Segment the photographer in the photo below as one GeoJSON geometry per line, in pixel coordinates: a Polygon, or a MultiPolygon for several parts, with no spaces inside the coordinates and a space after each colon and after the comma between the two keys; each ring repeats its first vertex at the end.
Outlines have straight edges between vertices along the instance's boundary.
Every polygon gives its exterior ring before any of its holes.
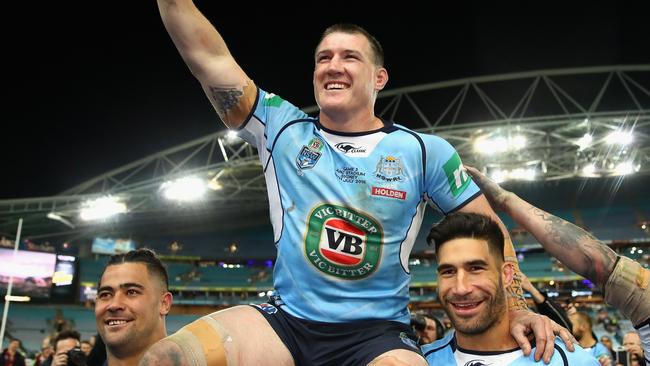
{"type": "Polygon", "coordinates": [[[85,366],[86,364],[85,356],[80,349],[80,336],[79,332],[72,330],[64,330],[58,334],[53,343],[54,347],[54,353],[51,359],[46,360],[43,364],[43,366],[64,366],[68,365],[73,366],[85,366]]]}
{"type": "Polygon", "coordinates": [[[630,356],[631,364],[627,366],[643,366],[649,364],[647,360],[649,358],[644,352],[639,334],[635,331],[631,331],[626,333],[623,340],[623,347],[630,356]]]}
{"type": "Polygon", "coordinates": [[[411,314],[411,324],[418,337],[418,345],[422,345],[431,343],[444,336],[444,325],[436,318],[427,316],[423,314],[411,314]]]}

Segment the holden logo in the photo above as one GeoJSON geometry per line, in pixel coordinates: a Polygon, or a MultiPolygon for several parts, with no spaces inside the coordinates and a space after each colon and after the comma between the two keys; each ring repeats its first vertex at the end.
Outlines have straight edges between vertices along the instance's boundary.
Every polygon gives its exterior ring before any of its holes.
{"type": "Polygon", "coordinates": [[[365,153],[366,152],[366,148],[362,146],[359,146],[353,143],[349,142],[341,142],[334,145],[337,149],[345,154],[365,153]]]}
{"type": "Polygon", "coordinates": [[[317,269],[326,274],[346,279],[356,279],[363,278],[374,272],[378,266],[381,255],[383,236],[383,231],[377,220],[367,215],[342,206],[327,204],[322,204],[313,209],[308,219],[308,231],[305,242],[305,253],[308,259],[317,269]]]}

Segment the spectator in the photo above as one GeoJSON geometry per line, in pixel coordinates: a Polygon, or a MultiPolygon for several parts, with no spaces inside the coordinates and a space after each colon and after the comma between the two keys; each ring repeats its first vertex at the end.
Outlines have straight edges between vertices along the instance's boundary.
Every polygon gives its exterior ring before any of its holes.
{"type": "Polygon", "coordinates": [[[81,341],[80,349],[86,356],[87,357],[89,356],[92,349],[92,346],[90,342],[86,340],[82,340],[84,341],[81,341]]]}
{"type": "Polygon", "coordinates": [[[569,317],[573,325],[573,334],[581,346],[599,361],[602,366],[612,366],[612,356],[607,347],[598,341],[593,331],[592,321],[588,314],[581,312],[577,312],[569,316],[569,317]]]}
{"type": "MultiPolygon", "coordinates": [[[[68,365],[69,357],[69,351],[76,349],[80,352],[79,348],[80,346],[80,336],[79,332],[72,330],[64,330],[57,335],[53,342],[54,352],[50,358],[43,362],[42,366],[64,366],[68,365]]],[[[73,359],[77,361],[77,358],[73,359]]],[[[81,365],[85,365],[85,361],[84,363],[81,365]]],[[[78,362],[76,365],[79,366],[78,362]]]]}
{"type": "Polygon", "coordinates": [[[418,337],[418,344],[422,345],[431,343],[444,336],[444,325],[434,316],[430,316],[422,314],[413,314],[411,318],[411,323],[418,337]]]}
{"type": "Polygon", "coordinates": [[[600,343],[604,345],[608,350],[612,356],[614,355],[613,344],[613,342],[610,336],[604,335],[600,337],[600,343]]]}
{"type": "Polygon", "coordinates": [[[25,359],[24,355],[20,351],[21,341],[17,339],[12,339],[9,343],[8,347],[2,352],[2,356],[0,359],[0,366],[25,366],[25,359]]]}
{"type": "Polygon", "coordinates": [[[104,366],[107,358],[106,347],[102,339],[99,335],[97,335],[90,338],[93,340],[94,338],[94,344],[90,354],[87,359],[87,366],[104,366]]]}
{"type": "Polygon", "coordinates": [[[626,333],[623,339],[623,346],[630,355],[633,364],[629,366],[635,366],[634,363],[641,366],[650,365],[650,355],[645,354],[641,343],[641,339],[639,335],[636,331],[631,331],[626,333]]]}
{"type": "Polygon", "coordinates": [[[53,355],[54,351],[52,346],[48,343],[48,344],[42,347],[40,352],[39,352],[35,355],[34,362],[34,366],[40,366],[53,355]]]}

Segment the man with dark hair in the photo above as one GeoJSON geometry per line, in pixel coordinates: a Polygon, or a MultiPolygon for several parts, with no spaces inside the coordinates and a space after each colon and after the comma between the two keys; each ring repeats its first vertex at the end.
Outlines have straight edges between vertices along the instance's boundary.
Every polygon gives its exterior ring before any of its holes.
{"type": "Polygon", "coordinates": [[[81,343],[80,348],[83,353],[87,356],[89,356],[92,349],[92,346],[90,342],[86,340],[82,340],[81,343]]]}
{"type": "Polygon", "coordinates": [[[81,337],[79,332],[72,330],[64,330],[59,332],[52,342],[54,352],[51,358],[43,362],[42,366],[65,366],[70,364],[69,351],[75,349],[79,350],[81,337]]]}
{"type": "Polygon", "coordinates": [[[441,321],[434,316],[422,314],[413,314],[411,317],[411,324],[415,331],[418,337],[418,345],[422,345],[431,343],[438,339],[443,338],[445,329],[441,321]]]}
{"type": "Polygon", "coordinates": [[[598,341],[593,331],[593,326],[591,317],[587,314],[583,312],[575,312],[569,316],[573,327],[572,331],[574,336],[578,341],[581,346],[595,358],[599,361],[602,366],[613,366],[612,360],[612,356],[607,347],[598,341]]]}
{"type": "Polygon", "coordinates": [[[19,350],[21,345],[21,341],[17,339],[11,339],[7,348],[2,352],[2,356],[0,359],[0,366],[25,366],[25,359],[19,350]]]}
{"type": "MultiPolygon", "coordinates": [[[[274,269],[274,293],[264,305],[235,307],[206,316],[152,348],[150,361],[171,355],[191,364],[203,364],[211,357],[219,364],[276,365],[306,364],[315,365],[384,365],[398,361],[414,365],[424,365],[425,361],[415,343],[408,309],[410,276],[408,261],[428,203],[444,214],[455,211],[482,212],[498,219],[478,190],[461,169],[461,160],[454,148],[440,137],[419,133],[375,115],[375,100],[388,81],[382,49],[378,41],[359,25],[336,24],[324,32],[314,52],[313,92],[320,109],[317,118],[311,117],[279,96],[259,88],[234,59],[221,35],[190,0],[157,0],[164,26],[190,70],[199,82],[222,121],[257,150],[267,184],[271,219],[278,256],[274,269]],[[210,356],[193,351],[217,346],[210,356]]],[[[553,334],[551,321],[528,311],[519,286],[510,287],[513,315],[521,326],[513,329],[523,344],[530,345],[522,329],[535,329],[541,347],[536,357],[548,357],[553,350],[552,343],[544,341],[553,334]]],[[[509,250],[508,259],[516,262],[513,250],[509,250]]],[[[257,40],[268,43],[267,35],[257,40]]],[[[245,21],[241,27],[255,27],[245,21]]]]}
{"type": "MultiPolygon", "coordinates": [[[[512,279],[514,269],[511,263],[505,261],[503,254],[504,237],[497,223],[486,216],[473,213],[453,213],[432,228],[427,240],[434,246],[438,264],[437,273],[439,301],[450,319],[455,329],[446,337],[422,348],[429,365],[525,365],[539,363],[532,356],[526,357],[509,331],[510,326],[507,312],[505,288],[512,279]]],[[[598,365],[597,360],[578,347],[574,352],[567,352],[562,342],[556,337],[555,344],[556,351],[550,361],[550,365],[598,365]]]]}
{"type": "Polygon", "coordinates": [[[631,321],[640,336],[647,360],[650,354],[650,270],[642,267],[640,263],[623,255],[619,255],[609,247],[589,233],[575,225],[530,204],[515,194],[504,189],[475,168],[466,167],[468,172],[481,188],[493,207],[506,213],[518,224],[532,234],[547,252],[564,264],[567,268],[591,281],[603,290],[605,301],[616,308],[631,321]]]}
{"type": "Polygon", "coordinates": [[[166,336],[165,316],[169,313],[172,303],[172,295],[168,290],[168,275],[164,266],[151,249],[140,249],[112,256],[104,270],[99,281],[95,310],[97,329],[106,346],[108,366],[137,365],[145,351],[153,344],[166,336]]]}

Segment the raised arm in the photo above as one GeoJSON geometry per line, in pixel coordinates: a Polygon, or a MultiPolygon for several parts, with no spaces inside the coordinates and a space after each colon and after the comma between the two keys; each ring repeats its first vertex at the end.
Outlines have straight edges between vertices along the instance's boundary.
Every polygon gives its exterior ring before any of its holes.
{"type": "Polygon", "coordinates": [[[253,107],[256,95],[256,87],[237,63],[229,51],[224,40],[215,28],[196,7],[191,0],[158,0],[158,6],[164,24],[176,47],[192,73],[199,81],[203,89],[223,122],[230,128],[237,128],[241,126],[253,107]]]}
{"type": "Polygon", "coordinates": [[[505,190],[474,168],[466,167],[475,182],[479,186],[495,209],[504,211],[520,225],[534,236],[547,251],[574,272],[579,274],[603,288],[614,268],[617,256],[615,252],[586,231],[564,220],[542,210],[532,205],[511,192],[505,190]]]}

